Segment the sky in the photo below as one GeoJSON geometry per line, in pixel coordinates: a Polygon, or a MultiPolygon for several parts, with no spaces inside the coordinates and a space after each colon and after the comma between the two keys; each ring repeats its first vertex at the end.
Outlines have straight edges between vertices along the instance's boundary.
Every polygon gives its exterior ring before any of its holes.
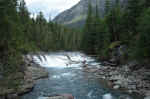
{"type": "Polygon", "coordinates": [[[43,13],[45,18],[48,19],[49,19],[50,16],[51,18],[52,19],[60,13],[67,9],[71,8],[71,7],[76,4],[81,0],[25,0],[26,4],[26,5],[28,9],[31,14],[31,16],[32,18],[34,14],[35,17],[41,10],[43,13]]]}

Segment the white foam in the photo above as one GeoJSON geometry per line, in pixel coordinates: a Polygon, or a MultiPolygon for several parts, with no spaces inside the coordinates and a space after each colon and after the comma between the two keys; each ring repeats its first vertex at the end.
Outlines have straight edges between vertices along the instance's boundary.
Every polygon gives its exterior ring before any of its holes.
{"type": "Polygon", "coordinates": [[[113,99],[112,95],[109,93],[104,95],[103,94],[103,99],[113,99]]]}
{"type": "Polygon", "coordinates": [[[49,99],[49,97],[38,97],[38,99],[49,99]]]}
{"type": "Polygon", "coordinates": [[[55,75],[51,77],[55,79],[60,79],[61,77],[62,76],[55,75]]]}
{"type": "MultiPolygon", "coordinates": [[[[42,56],[42,54],[39,58],[39,56],[33,56],[34,61],[40,65],[44,67],[56,67],[60,68],[73,67],[81,67],[79,66],[83,65],[83,61],[89,62],[94,61],[94,59],[90,57],[89,57],[84,54],[77,52],[69,52],[71,53],[67,52],[59,52],[61,53],[57,52],[59,53],[54,53],[47,55],[49,54],[42,56]]],[[[97,63],[94,63],[95,66],[97,63]]]]}
{"type": "Polygon", "coordinates": [[[72,73],[64,73],[60,75],[64,76],[74,76],[74,74],[72,73]]]}
{"type": "Polygon", "coordinates": [[[91,99],[93,92],[93,90],[92,90],[88,93],[88,97],[90,97],[91,99]]]}

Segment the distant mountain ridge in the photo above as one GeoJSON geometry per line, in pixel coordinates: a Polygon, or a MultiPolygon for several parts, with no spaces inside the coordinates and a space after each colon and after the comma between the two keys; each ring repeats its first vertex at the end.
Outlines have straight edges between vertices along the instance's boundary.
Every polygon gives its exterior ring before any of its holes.
{"type": "MultiPolygon", "coordinates": [[[[89,2],[90,0],[81,0],[80,2],[71,8],[61,13],[57,16],[55,17],[53,21],[58,23],[61,24],[71,27],[82,27],[84,25],[87,14],[89,2]]],[[[102,15],[103,17],[105,10],[105,1],[107,0],[91,0],[91,3],[92,7],[95,8],[97,3],[98,7],[101,17],[102,15]]],[[[121,4],[125,4],[127,0],[120,0],[121,4]]],[[[110,0],[111,3],[114,4],[115,0],[110,0]]]]}

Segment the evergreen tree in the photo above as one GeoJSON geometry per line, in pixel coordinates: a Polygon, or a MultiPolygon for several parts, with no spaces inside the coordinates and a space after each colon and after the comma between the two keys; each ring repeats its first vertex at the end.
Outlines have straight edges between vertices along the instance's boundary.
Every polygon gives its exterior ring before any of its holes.
{"type": "Polygon", "coordinates": [[[120,4],[121,3],[117,2],[115,7],[113,8],[112,9],[108,15],[106,15],[106,22],[108,26],[109,30],[109,33],[111,33],[111,40],[112,42],[116,41],[120,41],[120,34],[122,27],[122,19],[123,13],[121,11],[120,4]]]}
{"type": "Polygon", "coordinates": [[[146,7],[146,9],[150,7],[150,3],[149,0],[141,0],[141,8],[145,9],[146,7]]]}
{"type": "Polygon", "coordinates": [[[148,10],[147,8],[141,16],[139,22],[138,30],[140,34],[139,33],[137,40],[138,38],[137,44],[136,42],[137,47],[135,49],[136,54],[135,52],[136,59],[137,58],[141,60],[148,59],[150,56],[150,51],[149,53],[150,49],[150,45],[149,47],[150,43],[150,32],[149,34],[150,30],[150,22],[149,24],[150,20],[150,8],[148,8],[148,10]]]}
{"type": "Polygon", "coordinates": [[[102,24],[101,23],[100,17],[98,9],[98,6],[96,2],[96,10],[95,8],[96,11],[95,16],[93,18],[94,21],[93,24],[94,31],[93,32],[94,36],[93,36],[95,40],[95,45],[94,49],[95,47],[94,51],[97,51],[99,47],[99,45],[103,43],[102,41],[101,43],[100,40],[101,38],[101,42],[102,40],[104,38],[100,37],[104,34],[100,32],[101,30],[101,28],[100,28],[102,24]]]}
{"type": "MultiPolygon", "coordinates": [[[[1,82],[5,81],[4,80],[8,82],[8,84],[4,84],[6,85],[2,87],[6,87],[10,86],[10,88],[19,87],[17,86],[21,83],[19,82],[21,81],[15,82],[15,79],[13,77],[11,78],[8,76],[15,75],[19,72],[23,74],[22,65],[23,64],[20,45],[22,45],[23,44],[21,39],[19,38],[22,38],[22,32],[20,28],[19,18],[18,13],[16,9],[17,5],[17,0],[3,0],[1,1],[0,2],[0,15],[1,19],[0,24],[0,58],[0,72],[4,78],[1,82]],[[8,79],[9,78],[11,79],[8,79]]],[[[23,79],[23,76],[22,77],[23,79]]]]}
{"type": "Polygon", "coordinates": [[[127,21],[128,28],[129,32],[133,33],[130,35],[135,35],[137,31],[136,30],[137,22],[137,18],[140,16],[141,12],[140,0],[130,0],[128,1],[127,12],[127,16],[125,20],[127,21]]]}
{"type": "Polygon", "coordinates": [[[92,9],[91,2],[89,2],[88,11],[88,15],[87,16],[85,25],[84,30],[84,34],[83,38],[84,36],[82,43],[83,43],[82,46],[83,44],[83,48],[86,52],[90,53],[94,52],[95,44],[95,33],[93,33],[94,29],[93,28],[94,24],[93,23],[93,18],[92,9]]]}
{"type": "Polygon", "coordinates": [[[108,34],[109,34],[108,31],[107,25],[106,24],[105,19],[99,19],[98,32],[96,38],[96,43],[97,41],[96,48],[97,46],[96,51],[98,55],[104,55],[104,51],[107,47],[108,48],[109,43],[110,45],[109,38],[110,38],[108,34]]]}
{"type": "Polygon", "coordinates": [[[110,11],[111,7],[110,0],[105,0],[105,15],[107,15],[110,11]]]}

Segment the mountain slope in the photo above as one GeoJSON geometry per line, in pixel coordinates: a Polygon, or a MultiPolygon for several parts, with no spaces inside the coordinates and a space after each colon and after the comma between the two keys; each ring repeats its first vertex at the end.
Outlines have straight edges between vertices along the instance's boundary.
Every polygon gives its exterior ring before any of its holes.
{"type": "MultiPolygon", "coordinates": [[[[89,0],[81,0],[81,1],[70,9],[67,10],[61,13],[57,16],[56,17],[53,21],[59,23],[59,24],[63,24],[70,27],[79,27],[84,26],[82,25],[86,22],[85,21],[87,15],[89,0]]],[[[93,10],[96,6],[96,4],[98,4],[98,8],[101,16],[105,15],[104,14],[105,4],[105,0],[91,0],[91,4],[93,8],[93,10]]],[[[123,5],[125,1],[128,1],[126,0],[121,0],[121,1],[123,5]]],[[[116,1],[114,0],[110,0],[112,4],[116,1]]]]}

